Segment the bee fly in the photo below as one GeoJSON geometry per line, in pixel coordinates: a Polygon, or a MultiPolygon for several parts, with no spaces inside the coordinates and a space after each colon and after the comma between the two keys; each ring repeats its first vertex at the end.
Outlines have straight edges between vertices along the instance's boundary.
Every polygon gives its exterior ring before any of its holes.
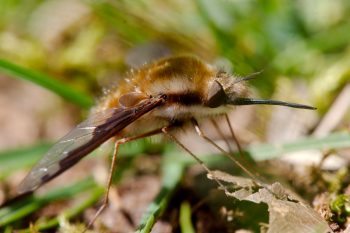
{"type": "MultiPolygon", "coordinates": [[[[185,124],[193,124],[198,134],[213,144],[214,142],[204,135],[200,129],[196,120],[213,117],[219,115],[226,114],[235,105],[253,105],[260,104],[285,106],[304,109],[316,109],[310,106],[273,100],[265,100],[248,98],[248,89],[243,82],[251,77],[238,78],[217,69],[192,56],[180,56],[162,59],[131,73],[128,78],[122,81],[115,90],[111,91],[92,112],[89,117],[56,143],[34,167],[21,183],[19,189],[20,194],[33,191],[74,165],[80,160],[110,138],[116,138],[115,146],[106,191],[104,202],[89,225],[94,221],[107,204],[109,190],[111,183],[111,179],[115,166],[119,145],[138,139],[158,134],[163,134],[171,138],[193,156],[199,162],[203,165],[201,161],[179,142],[172,132],[177,128],[185,124]]],[[[222,152],[225,152],[215,144],[222,152]]]]}

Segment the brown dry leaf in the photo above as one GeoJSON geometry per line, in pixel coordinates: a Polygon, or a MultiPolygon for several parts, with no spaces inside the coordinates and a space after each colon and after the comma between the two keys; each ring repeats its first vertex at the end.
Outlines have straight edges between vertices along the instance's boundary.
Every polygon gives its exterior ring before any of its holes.
{"type": "Polygon", "coordinates": [[[215,179],[231,184],[226,186],[225,194],[230,197],[233,197],[240,200],[250,201],[256,203],[265,203],[268,205],[269,215],[269,224],[268,233],[303,233],[318,232],[316,233],[332,232],[327,223],[321,216],[308,205],[282,186],[281,184],[276,182],[271,185],[261,183],[257,183],[250,179],[231,175],[220,171],[215,171],[208,175],[209,179],[215,179]]]}

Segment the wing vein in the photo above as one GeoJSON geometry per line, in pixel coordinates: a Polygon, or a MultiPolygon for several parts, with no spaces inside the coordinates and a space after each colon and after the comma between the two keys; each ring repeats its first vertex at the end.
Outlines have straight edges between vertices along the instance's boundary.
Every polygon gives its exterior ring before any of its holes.
{"type": "Polygon", "coordinates": [[[20,185],[19,192],[22,193],[33,191],[45,183],[63,172],[77,163],[78,161],[91,152],[104,142],[115,135],[130,124],[137,120],[137,119],[161,104],[166,100],[161,94],[160,96],[147,99],[132,107],[126,108],[119,108],[109,109],[105,111],[92,114],[88,119],[81,123],[55,144],[33,168],[20,185]]]}

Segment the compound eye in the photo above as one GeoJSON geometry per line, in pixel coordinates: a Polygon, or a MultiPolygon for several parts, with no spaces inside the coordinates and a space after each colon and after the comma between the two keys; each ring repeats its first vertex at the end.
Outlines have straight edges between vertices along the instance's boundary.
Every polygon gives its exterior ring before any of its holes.
{"type": "Polygon", "coordinates": [[[226,103],[227,97],[225,92],[222,86],[219,82],[215,80],[210,86],[209,88],[207,97],[206,102],[206,106],[210,107],[211,108],[215,108],[220,106],[226,103]]]}

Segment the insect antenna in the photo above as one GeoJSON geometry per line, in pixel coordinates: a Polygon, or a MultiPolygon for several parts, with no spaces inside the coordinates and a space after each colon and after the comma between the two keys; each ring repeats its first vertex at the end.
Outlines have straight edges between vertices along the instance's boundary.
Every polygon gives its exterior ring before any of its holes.
{"type": "Polygon", "coordinates": [[[260,70],[260,71],[255,72],[243,77],[240,77],[235,80],[234,84],[244,81],[247,81],[257,78],[257,76],[261,74],[264,70],[260,70]]]}
{"type": "MultiPolygon", "coordinates": [[[[231,100],[230,99],[227,103],[227,104],[238,105],[274,105],[285,106],[293,108],[305,109],[312,110],[316,110],[317,108],[310,106],[302,104],[293,103],[275,100],[266,99],[262,99],[242,98],[236,98],[231,100]]],[[[261,74],[263,71],[263,70],[256,72],[255,72],[247,76],[238,78],[234,81],[234,84],[244,81],[247,81],[256,78],[257,75],[261,74]]]]}

